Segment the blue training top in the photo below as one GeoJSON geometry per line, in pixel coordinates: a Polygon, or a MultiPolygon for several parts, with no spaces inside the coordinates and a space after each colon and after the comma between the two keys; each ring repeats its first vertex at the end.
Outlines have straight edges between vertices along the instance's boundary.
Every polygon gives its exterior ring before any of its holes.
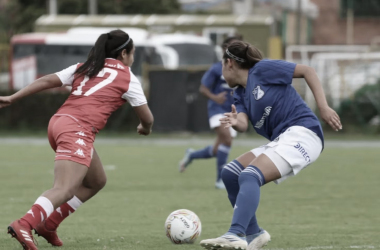
{"type": "Polygon", "coordinates": [[[231,94],[232,90],[228,85],[225,80],[222,74],[222,62],[218,62],[213,64],[207,72],[206,71],[201,80],[201,83],[205,86],[214,94],[218,94],[222,92],[227,92],[226,97],[226,101],[221,105],[215,102],[210,99],[208,101],[208,114],[209,118],[217,114],[223,114],[231,111],[231,106],[234,102],[234,98],[231,94]]]}
{"type": "Polygon", "coordinates": [[[323,132],[319,120],[296,91],[291,84],[296,64],[280,60],[269,60],[265,59],[255,64],[249,71],[246,89],[240,86],[234,91],[235,105],[238,113],[242,112],[246,113],[255,129],[257,133],[272,141],[275,139],[288,128],[292,126],[302,126],[316,133],[324,145],[323,132]]]}

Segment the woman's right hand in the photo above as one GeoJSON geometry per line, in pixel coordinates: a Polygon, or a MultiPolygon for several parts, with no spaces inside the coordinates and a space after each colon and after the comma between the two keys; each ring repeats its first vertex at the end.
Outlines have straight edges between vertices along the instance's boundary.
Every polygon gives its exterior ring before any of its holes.
{"type": "Polygon", "coordinates": [[[224,91],[225,92],[222,92],[214,96],[213,101],[219,104],[223,104],[226,100],[227,98],[226,96],[228,93],[224,91]]]}
{"type": "Polygon", "coordinates": [[[9,96],[0,96],[0,108],[3,108],[8,106],[11,105],[12,101],[11,97],[9,96]]]}
{"type": "Polygon", "coordinates": [[[336,131],[342,130],[342,126],[339,115],[332,109],[328,106],[326,106],[318,109],[320,109],[320,115],[323,121],[328,124],[336,131]]]}
{"type": "Polygon", "coordinates": [[[221,118],[220,121],[223,126],[224,124],[226,129],[227,128],[232,127],[237,125],[238,121],[237,117],[237,113],[235,105],[231,105],[232,110],[231,111],[230,113],[224,113],[224,116],[226,117],[221,118]]]}

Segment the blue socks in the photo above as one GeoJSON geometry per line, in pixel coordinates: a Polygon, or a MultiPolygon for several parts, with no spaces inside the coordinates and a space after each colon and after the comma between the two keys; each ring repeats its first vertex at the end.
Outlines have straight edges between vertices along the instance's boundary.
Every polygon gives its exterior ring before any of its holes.
{"type": "MultiPolygon", "coordinates": [[[[252,234],[255,229],[257,234],[260,230],[257,225],[255,215],[257,209],[259,204],[260,196],[260,187],[265,184],[265,180],[263,174],[257,167],[253,166],[249,166],[241,172],[239,178],[238,176],[239,189],[234,208],[234,213],[231,226],[228,232],[238,235],[252,234]],[[252,227],[247,231],[249,225],[252,227]],[[255,227],[257,226],[257,230],[255,227]]],[[[227,184],[225,183],[227,190],[228,190],[227,184]]]]}
{"type": "Polygon", "coordinates": [[[190,161],[194,159],[205,159],[209,158],[214,157],[213,152],[213,146],[208,146],[200,150],[195,151],[190,154],[190,161]]]}
{"type": "Polygon", "coordinates": [[[233,208],[235,205],[237,196],[239,192],[239,183],[238,181],[240,174],[244,169],[244,167],[236,160],[234,160],[228,164],[224,167],[222,171],[221,176],[226,188],[228,195],[228,197],[233,208]]]}
{"type": "Polygon", "coordinates": [[[261,230],[257,222],[256,215],[254,215],[250,221],[246,230],[246,234],[248,243],[250,243],[249,239],[252,238],[251,242],[254,239],[260,231],[261,230]]]}
{"type": "Polygon", "coordinates": [[[190,161],[194,160],[195,159],[207,159],[216,156],[217,160],[217,180],[218,182],[221,178],[221,173],[228,159],[229,154],[230,150],[230,147],[222,144],[219,144],[217,152],[215,156],[213,153],[213,146],[208,146],[200,150],[195,151],[190,154],[190,161]]]}
{"type": "MultiPolygon", "coordinates": [[[[228,164],[223,168],[222,173],[222,179],[226,187],[227,193],[228,193],[228,197],[233,208],[235,206],[236,200],[237,197],[240,189],[239,184],[239,177],[244,168],[237,160],[234,160],[228,164]]],[[[260,229],[257,222],[256,216],[253,216],[249,223],[249,224],[245,233],[247,235],[247,239],[252,235],[257,234],[260,230],[260,229]]]]}
{"type": "Polygon", "coordinates": [[[217,181],[218,181],[222,178],[221,175],[223,168],[227,162],[230,150],[230,147],[223,144],[221,144],[218,146],[218,150],[216,155],[217,159],[217,181]]]}

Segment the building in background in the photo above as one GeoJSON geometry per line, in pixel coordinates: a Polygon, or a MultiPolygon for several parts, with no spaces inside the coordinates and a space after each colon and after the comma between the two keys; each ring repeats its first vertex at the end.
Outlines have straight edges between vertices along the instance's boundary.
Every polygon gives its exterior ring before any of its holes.
{"type": "Polygon", "coordinates": [[[36,21],[35,28],[35,32],[46,32],[65,31],[72,27],[88,26],[101,27],[132,27],[145,29],[153,33],[181,33],[194,34],[210,38],[214,43],[220,45],[224,38],[236,34],[243,35],[245,40],[258,46],[266,55],[270,54],[269,46],[273,19],[271,15],[199,15],[191,15],[187,14],[177,15],[154,15],[46,15],[42,16],[36,21]]]}
{"type": "Polygon", "coordinates": [[[313,21],[313,30],[312,43],[320,45],[333,44],[353,44],[368,45],[377,41],[380,40],[380,0],[368,0],[364,1],[352,0],[312,0],[313,3],[319,7],[319,16],[313,21]],[[352,15],[350,15],[350,9],[352,9],[352,15]]]}
{"type": "Polygon", "coordinates": [[[218,12],[223,13],[230,13],[232,8],[232,2],[234,1],[228,0],[178,0],[178,1],[181,5],[183,11],[190,12],[200,12],[198,11],[206,12],[210,12],[210,11],[214,13],[218,12]]]}

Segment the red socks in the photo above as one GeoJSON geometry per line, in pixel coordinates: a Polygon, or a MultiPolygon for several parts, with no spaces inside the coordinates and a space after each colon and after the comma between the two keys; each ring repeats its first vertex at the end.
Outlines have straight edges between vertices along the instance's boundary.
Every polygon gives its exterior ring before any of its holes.
{"type": "Polygon", "coordinates": [[[40,223],[47,218],[47,215],[45,211],[40,205],[36,204],[34,204],[31,208],[27,213],[27,214],[23,216],[20,220],[21,223],[26,226],[30,228],[30,230],[31,230],[37,226],[40,223]]]}
{"type": "Polygon", "coordinates": [[[47,229],[54,232],[61,222],[83,204],[79,199],[75,196],[70,200],[66,203],[63,204],[59,207],[55,211],[53,205],[50,200],[45,197],[40,196],[37,200],[30,210],[29,210],[25,216],[20,219],[20,223],[27,227],[31,230],[37,227],[38,224],[45,221],[46,230],[47,229]]]}
{"type": "Polygon", "coordinates": [[[71,207],[68,203],[65,203],[62,205],[53,212],[48,218],[45,223],[46,229],[50,230],[51,231],[55,231],[61,222],[67,217],[71,214],[75,212],[75,209],[71,207]]]}

